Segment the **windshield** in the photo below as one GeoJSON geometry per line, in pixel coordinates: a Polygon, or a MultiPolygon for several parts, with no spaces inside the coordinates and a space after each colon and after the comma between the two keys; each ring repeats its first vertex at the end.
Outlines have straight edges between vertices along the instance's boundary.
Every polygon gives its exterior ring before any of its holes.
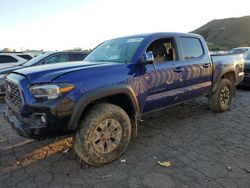
{"type": "Polygon", "coordinates": [[[41,54],[28,61],[21,65],[26,66],[31,66],[35,64],[41,60],[45,58],[51,54],[52,53],[45,53],[41,54]]]}
{"type": "Polygon", "coordinates": [[[125,63],[129,62],[138,48],[140,44],[144,38],[140,37],[134,38],[136,37],[132,38],[123,38],[106,41],[93,50],[85,59],[87,61],[91,61],[110,62],[125,63]]]}

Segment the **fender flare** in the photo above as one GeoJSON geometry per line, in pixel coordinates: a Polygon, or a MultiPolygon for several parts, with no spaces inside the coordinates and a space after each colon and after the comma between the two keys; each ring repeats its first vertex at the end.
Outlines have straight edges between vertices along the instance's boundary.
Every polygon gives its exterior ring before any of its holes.
{"type": "Polygon", "coordinates": [[[217,77],[213,84],[212,88],[211,93],[215,92],[218,87],[221,80],[224,75],[228,73],[232,73],[230,72],[234,73],[234,75],[237,83],[237,79],[236,72],[235,70],[231,68],[231,69],[226,70],[222,71],[221,72],[217,77]]]}
{"type": "Polygon", "coordinates": [[[110,86],[106,87],[102,87],[89,92],[88,92],[81,97],[76,104],[74,109],[67,127],[70,130],[76,130],[82,114],[86,108],[91,102],[110,96],[118,94],[124,94],[128,96],[132,105],[134,109],[134,115],[136,119],[139,113],[139,106],[136,95],[134,91],[131,86],[124,84],[120,84],[118,85],[110,86]]]}

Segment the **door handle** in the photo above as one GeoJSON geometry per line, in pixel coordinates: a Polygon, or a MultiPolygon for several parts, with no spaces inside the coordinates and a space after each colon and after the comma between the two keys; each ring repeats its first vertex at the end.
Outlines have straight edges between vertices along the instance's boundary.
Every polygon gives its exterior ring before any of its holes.
{"type": "Polygon", "coordinates": [[[206,63],[202,66],[205,68],[211,67],[211,64],[210,63],[206,63]]]}
{"type": "Polygon", "coordinates": [[[178,66],[180,67],[176,67],[174,71],[175,72],[179,73],[183,71],[184,71],[184,70],[183,66],[178,66]]]}

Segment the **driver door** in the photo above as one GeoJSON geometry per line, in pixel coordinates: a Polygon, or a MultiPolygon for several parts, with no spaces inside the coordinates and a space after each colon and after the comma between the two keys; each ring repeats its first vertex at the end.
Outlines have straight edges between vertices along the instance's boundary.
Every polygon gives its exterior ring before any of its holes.
{"type": "Polygon", "coordinates": [[[175,51],[176,47],[174,38],[162,38],[164,39],[159,39],[153,42],[146,51],[152,51],[154,55],[154,63],[146,65],[146,72],[143,79],[147,89],[147,94],[146,101],[145,105],[143,109],[143,113],[153,111],[158,109],[163,108],[169,105],[181,102],[183,93],[182,88],[183,84],[184,72],[184,68],[182,62],[178,60],[178,56],[177,56],[175,51]]]}

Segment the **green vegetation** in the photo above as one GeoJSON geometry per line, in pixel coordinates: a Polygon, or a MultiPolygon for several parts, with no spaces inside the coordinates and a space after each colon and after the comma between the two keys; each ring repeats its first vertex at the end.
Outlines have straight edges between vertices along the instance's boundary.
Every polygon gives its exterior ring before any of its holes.
{"type": "Polygon", "coordinates": [[[231,18],[218,20],[214,20],[199,28],[194,31],[192,31],[192,33],[196,33],[202,35],[207,42],[208,44],[209,49],[215,51],[224,50],[228,50],[232,48],[237,47],[250,46],[250,16],[244,16],[246,17],[235,18],[231,18]]]}
{"type": "Polygon", "coordinates": [[[229,50],[225,47],[212,42],[207,42],[207,45],[210,51],[224,51],[229,50]]]}

